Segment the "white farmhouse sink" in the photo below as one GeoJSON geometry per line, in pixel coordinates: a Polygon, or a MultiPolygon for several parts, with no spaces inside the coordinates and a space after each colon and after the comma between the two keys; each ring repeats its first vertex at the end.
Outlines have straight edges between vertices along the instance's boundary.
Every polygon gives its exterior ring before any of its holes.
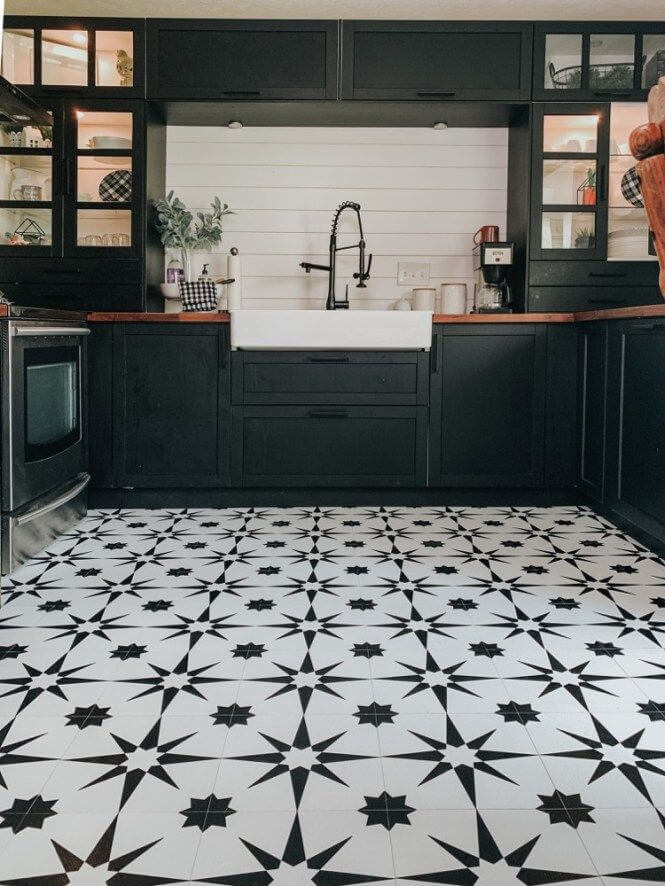
{"type": "Polygon", "coordinates": [[[231,347],[235,349],[264,350],[396,350],[430,349],[432,334],[432,312],[421,311],[301,310],[243,310],[231,312],[231,347]]]}

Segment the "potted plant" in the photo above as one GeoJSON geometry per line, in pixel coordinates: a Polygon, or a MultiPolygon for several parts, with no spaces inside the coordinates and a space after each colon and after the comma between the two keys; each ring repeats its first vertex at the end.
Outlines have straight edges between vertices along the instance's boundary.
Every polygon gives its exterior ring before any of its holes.
{"type": "Polygon", "coordinates": [[[582,205],[596,205],[596,188],[597,174],[595,169],[589,168],[587,171],[587,177],[582,186],[582,205]]]}
{"type": "Polygon", "coordinates": [[[160,235],[163,245],[168,249],[180,249],[185,281],[190,281],[192,277],[192,250],[205,250],[210,251],[221,243],[223,230],[222,225],[223,216],[233,213],[226,204],[222,204],[218,196],[212,200],[210,213],[197,212],[196,217],[171,190],[165,199],[156,201],[154,205],[156,216],[154,223],[156,229],[160,235]]]}
{"type": "Polygon", "coordinates": [[[574,242],[575,248],[584,249],[593,247],[595,243],[595,237],[594,232],[590,229],[585,227],[578,230],[575,236],[574,242]]]}

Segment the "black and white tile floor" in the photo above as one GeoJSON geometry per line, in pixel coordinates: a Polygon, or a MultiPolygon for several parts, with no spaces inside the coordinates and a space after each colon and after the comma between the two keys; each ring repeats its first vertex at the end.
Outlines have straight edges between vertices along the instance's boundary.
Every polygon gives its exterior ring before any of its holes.
{"type": "Polygon", "coordinates": [[[259,886],[434,883],[491,886],[586,882],[600,884],[665,882],[665,562],[587,509],[310,508],[221,510],[94,511],[70,534],[4,582],[0,626],[0,883],[36,885],[206,883],[259,886]]]}

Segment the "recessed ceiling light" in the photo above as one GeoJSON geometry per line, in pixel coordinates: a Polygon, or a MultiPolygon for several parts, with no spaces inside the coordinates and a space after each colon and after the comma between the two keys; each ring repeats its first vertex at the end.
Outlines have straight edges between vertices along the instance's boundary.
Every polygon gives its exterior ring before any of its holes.
{"type": "Polygon", "coordinates": [[[226,125],[231,129],[239,129],[243,127],[243,123],[239,121],[231,121],[226,125]]]}
{"type": "Polygon", "coordinates": [[[435,122],[432,126],[433,129],[438,130],[444,130],[448,128],[448,124],[446,122],[440,121],[439,122],[435,122]]]}

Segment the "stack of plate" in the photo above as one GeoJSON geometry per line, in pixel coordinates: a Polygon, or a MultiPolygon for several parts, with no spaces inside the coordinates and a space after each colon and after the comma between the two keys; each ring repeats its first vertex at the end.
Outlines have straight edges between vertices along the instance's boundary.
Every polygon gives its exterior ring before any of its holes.
{"type": "Polygon", "coordinates": [[[633,258],[646,256],[648,247],[648,226],[637,226],[613,231],[608,234],[608,257],[615,258],[624,258],[628,260],[633,258]]]}

